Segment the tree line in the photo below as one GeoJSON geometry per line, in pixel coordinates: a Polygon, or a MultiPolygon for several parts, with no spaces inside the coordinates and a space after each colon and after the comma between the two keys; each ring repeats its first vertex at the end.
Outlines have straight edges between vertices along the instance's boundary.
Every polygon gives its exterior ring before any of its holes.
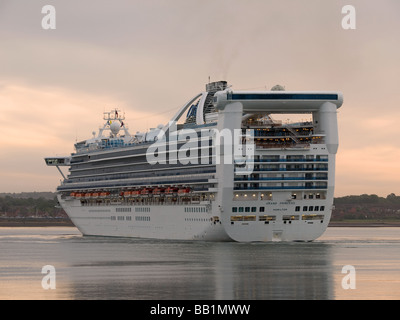
{"type": "Polygon", "coordinates": [[[66,215],[63,209],[58,206],[58,202],[56,196],[51,199],[46,198],[42,197],[37,198],[27,197],[21,197],[15,196],[8,195],[4,196],[0,196],[0,216],[7,217],[22,217],[26,216],[43,217],[65,217],[66,215]]]}
{"type": "MultiPolygon", "coordinates": [[[[335,209],[333,210],[332,219],[366,219],[370,218],[377,219],[400,219],[400,197],[392,193],[385,197],[380,197],[374,194],[370,195],[366,194],[358,195],[353,195],[335,198],[334,203],[335,209]]],[[[23,193],[19,194],[0,194],[0,216],[7,217],[23,217],[27,216],[42,217],[66,217],[66,214],[62,208],[60,208],[55,193],[23,193]]]]}
{"type": "Polygon", "coordinates": [[[369,195],[367,194],[357,195],[353,195],[335,198],[334,201],[335,204],[379,204],[392,206],[393,205],[400,205],[400,196],[396,196],[393,192],[386,197],[380,197],[377,195],[373,194],[369,195]]]}
{"type": "Polygon", "coordinates": [[[334,209],[332,213],[332,220],[351,219],[383,219],[400,220],[400,196],[396,196],[393,192],[385,197],[380,197],[374,194],[370,195],[364,194],[357,196],[347,196],[336,198],[334,200],[334,209]]]}

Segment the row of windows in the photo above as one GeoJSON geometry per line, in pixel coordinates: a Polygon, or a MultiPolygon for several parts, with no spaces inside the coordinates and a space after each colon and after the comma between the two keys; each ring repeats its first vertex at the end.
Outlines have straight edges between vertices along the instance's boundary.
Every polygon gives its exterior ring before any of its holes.
{"type": "Polygon", "coordinates": [[[126,174],[107,176],[98,175],[100,176],[92,176],[85,178],[76,178],[70,177],[64,182],[69,184],[83,182],[105,182],[117,180],[126,180],[135,178],[144,185],[155,184],[168,184],[179,183],[202,182],[207,182],[207,180],[215,177],[212,175],[205,175],[214,172],[210,170],[209,172],[203,172],[200,174],[190,174],[182,173],[182,176],[173,175],[169,174],[170,175],[164,177],[160,175],[156,175],[151,177],[147,174],[146,178],[138,178],[134,175],[126,174]]]}
{"type": "Polygon", "coordinates": [[[131,220],[131,217],[129,216],[111,216],[111,220],[113,221],[118,220],[118,221],[131,220]]]}
{"type": "Polygon", "coordinates": [[[208,218],[185,218],[185,221],[195,222],[199,222],[210,221],[210,219],[208,218]]]}
{"type": "MultiPolygon", "coordinates": [[[[109,218],[113,221],[117,221],[115,220],[122,221],[132,221],[132,216],[112,216],[109,218]]],[[[150,217],[148,216],[136,216],[135,219],[135,221],[150,221],[150,217]]]]}
{"type": "Polygon", "coordinates": [[[208,212],[207,208],[203,207],[185,207],[184,210],[184,212],[196,213],[197,212],[208,212]]]}
{"type": "Polygon", "coordinates": [[[150,212],[150,208],[148,207],[135,207],[135,212],[150,212]]]}
{"type": "MultiPolygon", "coordinates": [[[[286,155],[288,156],[282,155],[254,155],[254,162],[289,162],[287,161],[296,162],[309,162],[328,161],[328,155],[304,155],[298,154],[300,155],[286,155]]],[[[255,132],[266,131],[273,131],[273,129],[265,128],[263,129],[254,129],[255,134],[257,133],[255,132]]],[[[246,129],[242,129],[242,134],[246,134],[246,129]]],[[[297,131],[301,130],[307,130],[304,128],[300,128],[302,129],[293,129],[297,131]]]]}
{"type": "Polygon", "coordinates": [[[131,212],[131,208],[116,208],[116,212],[131,212]]]}
{"type": "Polygon", "coordinates": [[[265,93],[234,93],[228,96],[228,100],[338,100],[338,94],[318,93],[314,94],[310,93],[285,93],[281,94],[273,93],[275,94],[265,93]]]}
{"type": "Polygon", "coordinates": [[[137,221],[150,221],[150,217],[148,216],[136,216],[135,219],[137,221]]]}
{"type": "MultiPolygon", "coordinates": [[[[325,206],[303,206],[303,211],[310,211],[308,212],[317,211],[323,211],[325,210],[325,206]]],[[[300,211],[300,206],[296,206],[295,210],[296,212],[300,211]]]]}
{"type": "MultiPolygon", "coordinates": [[[[307,194],[304,194],[303,198],[306,199],[314,199],[315,196],[315,199],[325,199],[326,195],[325,193],[320,193],[312,194],[314,193],[309,193],[307,197],[307,194]]],[[[301,199],[301,195],[295,194],[297,193],[292,193],[292,199],[301,199]]]]}
{"type": "MultiPolygon", "coordinates": [[[[252,201],[257,200],[259,196],[261,200],[273,200],[273,196],[272,192],[267,191],[265,192],[261,192],[261,194],[260,195],[256,192],[243,192],[235,193],[234,198],[233,200],[240,201],[246,200],[250,200],[252,201]]],[[[309,193],[307,192],[301,192],[294,191],[296,192],[292,192],[291,198],[300,200],[304,198],[305,199],[311,199],[309,200],[315,199],[319,200],[320,199],[326,199],[326,192],[309,193]]]]}
{"type": "MultiPolygon", "coordinates": [[[[232,212],[257,212],[257,207],[233,207],[232,210],[232,212]]],[[[265,208],[264,207],[260,207],[259,210],[259,212],[264,212],[265,208]]]]}
{"type": "MultiPolygon", "coordinates": [[[[231,216],[231,222],[238,221],[256,221],[257,219],[256,215],[233,215],[235,216],[231,216]]],[[[324,219],[324,215],[310,214],[308,215],[303,215],[301,216],[301,220],[322,220],[324,219]]],[[[274,215],[261,215],[263,216],[258,216],[258,221],[276,221],[276,216],[274,215]]],[[[289,221],[300,220],[300,216],[298,215],[284,215],[283,214],[282,219],[284,222],[289,221]]]]}
{"type": "Polygon", "coordinates": [[[103,179],[107,176],[110,176],[106,179],[117,178],[148,178],[149,176],[154,177],[177,176],[189,174],[193,175],[197,174],[210,173],[215,173],[215,167],[209,165],[201,167],[178,167],[178,168],[163,166],[166,168],[157,167],[157,171],[148,172],[149,166],[146,162],[146,164],[139,166],[140,165],[120,168],[107,167],[103,169],[102,168],[88,169],[77,172],[71,169],[70,179],[81,179],[79,181],[87,181],[90,177],[94,178],[100,176],[95,180],[103,179]],[[167,170],[159,170],[161,169],[169,169],[167,170]]]}
{"type": "MultiPolygon", "coordinates": [[[[250,212],[254,213],[259,212],[265,212],[265,207],[259,207],[257,212],[257,207],[232,207],[232,211],[233,213],[240,212],[250,212]]],[[[323,211],[325,210],[325,206],[303,206],[303,211],[310,211],[308,212],[317,211],[323,211]]],[[[296,212],[299,212],[301,207],[300,206],[296,206],[295,209],[296,212]]]]}

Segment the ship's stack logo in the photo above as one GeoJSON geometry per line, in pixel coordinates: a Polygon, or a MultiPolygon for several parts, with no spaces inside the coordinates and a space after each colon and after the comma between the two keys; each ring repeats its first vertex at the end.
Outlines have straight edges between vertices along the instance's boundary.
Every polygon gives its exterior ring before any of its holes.
{"type": "Polygon", "coordinates": [[[254,152],[255,148],[254,139],[254,130],[250,129],[226,129],[219,130],[215,128],[209,129],[204,127],[198,131],[188,128],[177,130],[177,123],[174,121],[170,121],[167,126],[160,130],[153,142],[146,151],[146,158],[148,163],[152,165],[158,164],[162,165],[173,164],[192,165],[200,164],[204,165],[215,164],[235,165],[235,173],[241,175],[248,175],[253,172],[254,164],[254,152]]]}

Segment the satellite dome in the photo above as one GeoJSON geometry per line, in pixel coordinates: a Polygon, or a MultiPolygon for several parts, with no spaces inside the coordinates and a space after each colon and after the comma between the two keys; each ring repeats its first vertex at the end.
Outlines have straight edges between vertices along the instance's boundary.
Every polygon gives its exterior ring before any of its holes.
{"type": "Polygon", "coordinates": [[[118,134],[118,133],[120,129],[121,125],[118,121],[114,121],[110,124],[110,128],[111,132],[115,135],[118,134]]]}
{"type": "Polygon", "coordinates": [[[285,87],[282,86],[278,84],[274,86],[271,88],[271,91],[285,91],[285,87]]]}

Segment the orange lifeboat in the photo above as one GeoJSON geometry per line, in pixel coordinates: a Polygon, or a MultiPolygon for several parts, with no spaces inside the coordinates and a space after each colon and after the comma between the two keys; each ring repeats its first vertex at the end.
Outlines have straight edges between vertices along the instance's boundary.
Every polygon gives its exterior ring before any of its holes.
{"type": "Polygon", "coordinates": [[[104,191],[100,193],[100,197],[102,198],[106,198],[109,194],[110,196],[110,192],[106,192],[104,191]]]}
{"type": "Polygon", "coordinates": [[[87,192],[89,193],[85,193],[85,197],[86,199],[91,198],[92,194],[93,193],[87,192]]]}
{"type": "Polygon", "coordinates": [[[75,193],[75,198],[79,199],[83,197],[85,195],[82,193],[75,193]]]}
{"type": "Polygon", "coordinates": [[[98,198],[99,197],[99,193],[97,192],[93,192],[92,195],[93,198],[98,198]]]}
{"type": "Polygon", "coordinates": [[[187,195],[191,192],[191,188],[189,187],[184,187],[186,188],[182,188],[178,190],[178,194],[179,196],[183,196],[187,195]]]}
{"type": "Polygon", "coordinates": [[[71,192],[70,195],[71,197],[75,197],[76,193],[77,192],[71,192]]]}
{"type": "Polygon", "coordinates": [[[151,188],[144,188],[140,191],[140,195],[146,197],[150,196],[152,194],[152,190],[154,189],[151,188]]]}
{"type": "Polygon", "coordinates": [[[123,197],[130,197],[132,193],[130,192],[132,191],[126,190],[128,191],[124,191],[123,195],[125,196],[123,197]]]}
{"type": "Polygon", "coordinates": [[[140,194],[140,190],[133,190],[131,193],[132,197],[138,197],[140,194]]]}
{"type": "Polygon", "coordinates": [[[165,188],[158,188],[158,187],[153,190],[153,194],[155,197],[159,197],[163,195],[164,195],[165,192],[165,188]]]}
{"type": "Polygon", "coordinates": [[[179,188],[175,187],[168,187],[165,191],[165,195],[167,196],[171,196],[176,195],[177,191],[178,193],[179,188]]]}

